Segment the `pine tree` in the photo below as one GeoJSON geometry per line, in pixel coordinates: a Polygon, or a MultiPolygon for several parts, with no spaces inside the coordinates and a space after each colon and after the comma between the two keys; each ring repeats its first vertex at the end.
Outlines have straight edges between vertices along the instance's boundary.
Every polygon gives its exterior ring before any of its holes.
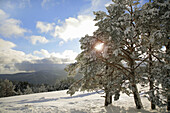
{"type": "Polygon", "coordinates": [[[145,78],[145,85],[147,80],[150,85],[150,91],[149,91],[152,109],[155,109],[155,105],[161,104],[161,96],[167,96],[166,90],[169,89],[168,76],[167,72],[169,68],[169,64],[165,62],[165,59],[170,57],[161,50],[163,46],[167,46],[169,39],[169,23],[168,19],[169,15],[169,0],[162,1],[160,0],[155,0],[152,2],[146,3],[144,6],[140,7],[139,0],[131,0],[127,1],[121,0],[112,0],[114,3],[106,7],[108,13],[102,11],[94,12],[95,16],[95,20],[97,21],[96,25],[99,28],[94,32],[93,36],[86,36],[81,38],[80,40],[82,52],[76,57],[77,62],[68,66],[65,70],[71,75],[77,72],[84,75],[82,79],[74,83],[70,88],[68,92],[71,95],[80,90],[82,91],[87,90],[89,91],[99,89],[103,89],[106,94],[105,105],[111,104],[111,96],[117,92],[121,91],[129,95],[131,92],[134,96],[134,99],[137,109],[143,108],[140,96],[138,91],[137,84],[145,78]],[[102,43],[103,45],[103,50],[97,51],[94,49],[96,45],[102,43]],[[162,91],[159,90],[159,84],[163,85],[162,86],[162,91]],[[144,72],[140,69],[148,70],[144,72]],[[146,80],[145,75],[147,78],[146,80]]]}
{"type": "Polygon", "coordinates": [[[27,85],[26,89],[24,89],[24,94],[29,94],[33,93],[32,89],[28,86],[30,85],[27,85]]]}
{"type": "Polygon", "coordinates": [[[46,86],[43,84],[39,87],[39,92],[46,92],[47,90],[46,86]]]}
{"type": "Polygon", "coordinates": [[[162,72],[164,69],[161,70],[162,67],[164,67],[165,63],[164,61],[165,57],[164,58],[165,54],[166,53],[161,50],[163,46],[166,46],[169,41],[167,37],[169,36],[169,23],[169,0],[161,1],[163,0],[154,0],[154,1],[147,3],[141,7],[143,8],[141,10],[136,16],[141,20],[136,22],[139,26],[139,28],[141,35],[142,39],[141,39],[143,43],[142,44],[142,50],[143,56],[147,56],[148,58],[146,64],[146,72],[143,74],[147,75],[149,83],[150,91],[149,90],[149,95],[151,103],[151,108],[154,109],[156,108],[155,104],[157,104],[159,107],[161,103],[160,98],[161,97],[159,93],[158,93],[160,89],[159,84],[161,84],[160,77],[164,78],[164,80],[167,79],[162,72]]]}
{"type": "MultiPolygon", "coordinates": [[[[138,46],[140,45],[138,32],[136,28],[136,25],[134,20],[136,19],[134,15],[138,10],[137,6],[139,2],[135,0],[126,1],[122,0],[113,0],[114,4],[109,5],[107,8],[109,14],[108,15],[104,12],[100,11],[99,12],[95,12],[96,17],[95,20],[98,21],[96,25],[100,28],[94,33],[94,36],[87,36],[83,37],[80,41],[81,43],[81,47],[84,51],[79,55],[77,59],[78,63],[71,69],[69,70],[74,70],[75,73],[75,69],[80,66],[80,70],[84,70],[81,72],[85,75],[83,79],[83,81],[85,77],[89,78],[91,82],[92,77],[103,76],[105,79],[95,78],[94,79],[98,81],[102,80],[101,81],[102,85],[99,87],[104,87],[106,94],[109,94],[106,92],[111,92],[116,89],[114,85],[112,85],[111,89],[109,84],[104,84],[107,80],[107,83],[115,84],[119,84],[118,87],[119,87],[127,80],[129,81],[127,82],[126,82],[134,95],[134,98],[136,105],[137,108],[140,109],[143,107],[141,101],[136,84],[137,84],[137,74],[135,71],[139,66],[139,64],[136,64],[136,61],[141,60],[137,57],[141,54],[138,54],[138,46]],[[103,52],[95,52],[94,47],[96,43],[97,43],[100,42],[104,43],[105,48],[104,46],[103,52]],[[105,75],[106,68],[104,68],[108,66],[111,68],[107,71],[110,71],[109,75],[110,75],[118,79],[116,82],[115,78],[112,82],[112,79],[107,79],[105,78],[108,78],[106,74],[105,75]],[[123,62],[127,63],[125,64],[121,63],[123,62]],[[88,76],[92,76],[91,78],[88,76]]],[[[84,84],[86,89],[89,84],[85,79],[85,83],[81,83],[79,84],[84,84]]],[[[93,84],[91,83],[89,87],[94,87],[99,85],[93,84]]],[[[99,82],[94,82],[97,83],[99,82]]],[[[77,85],[80,86],[82,85],[77,85]]],[[[76,91],[78,90],[77,88],[76,91]]],[[[124,91],[127,92],[129,91],[124,91]]]]}
{"type": "Polygon", "coordinates": [[[17,91],[18,96],[19,95],[22,95],[23,94],[20,89],[17,91]]]}
{"type": "Polygon", "coordinates": [[[0,80],[0,97],[6,97],[15,95],[16,92],[14,90],[15,87],[12,82],[6,79],[4,80],[0,80]]]}
{"type": "MultiPolygon", "coordinates": [[[[170,81],[167,81],[166,85],[167,84],[166,86],[167,90],[167,110],[170,111],[170,81]]],[[[166,63],[169,67],[170,65],[170,41],[169,41],[166,47],[166,53],[168,57],[166,57],[166,63]]],[[[168,67],[167,69],[167,74],[166,72],[167,78],[170,78],[170,70],[168,67]]]]}
{"type": "Polygon", "coordinates": [[[69,65],[66,69],[67,72],[72,75],[74,72],[77,66],[79,65],[79,73],[82,73],[84,75],[82,79],[79,80],[72,84],[70,88],[69,89],[68,93],[72,95],[77,91],[79,91],[79,88],[82,91],[86,90],[89,91],[98,90],[103,89],[105,92],[106,93],[105,98],[105,106],[106,106],[112,103],[112,95],[115,94],[116,91],[120,89],[119,84],[116,85],[116,84],[119,80],[118,77],[114,76],[117,74],[113,74],[113,71],[111,67],[108,67],[107,71],[109,71],[106,74],[106,64],[101,61],[102,60],[97,59],[95,60],[91,59],[91,63],[87,66],[84,65],[88,63],[86,61],[89,59],[85,60],[85,54],[77,57],[78,58],[84,59],[85,61],[86,62],[77,63],[69,65]],[[112,78],[113,80],[114,78],[115,82],[111,81],[112,78]]]}
{"type": "Polygon", "coordinates": [[[143,62],[147,59],[143,59],[143,60],[139,58],[140,54],[138,52],[140,48],[140,44],[141,44],[137,25],[135,21],[138,21],[135,15],[139,10],[138,6],[139,2],[140,1],[133,0],[129,1],[117,0],[113,0],[114,4],[109,5],[107,8],[109,15],[105,15],[107,14],[103,12],[100,12],[96,13],[97,17],[96,16],[96,20],[100,19],[101,20],[97,24],[99,27],[98,31],[102,31],[109,35],[109,38],[105,39],[103,38],[102,40],[107,43],[108,48],[111,48],[111,53],[104,56],[111,57],[106,59],[107,63],[108,63],[125,75],[127,80],[129,81],[129,86],[131,90],[134,95],[134,98],[137,109],[141,109],[143,107],[141,101],[136,84],[137,84],[137,80],[138,74],[137,76],[136,70],[140,65],[142,63],[136,63],[139,61],[143,62]],[[122,62],[126,62],[123,65],[122,62]],[[111,60],[110,61],[110,62],[107,61],[111,60]]]}

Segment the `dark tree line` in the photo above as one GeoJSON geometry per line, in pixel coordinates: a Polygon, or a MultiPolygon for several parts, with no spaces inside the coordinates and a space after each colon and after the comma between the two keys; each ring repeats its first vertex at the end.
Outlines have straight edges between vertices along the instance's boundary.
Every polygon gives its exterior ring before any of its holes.
{"type": "Polygon", "coordinates": [[[44,84],[38,84],[38,85],[27,83],[29,82],[21,81],[17,82],[15,81],[11,81],[6,79],[4,80],[0,79],[0,97],[5,97],[19,95],[31,94],[35,93],[46,92],[62,90],[68,89],[73,82],[75,81],[74,78],[70,77],[69,77],[65,79],[58,81],[60,80],[56,80],[56,83],[54,85],[44,84]]]}

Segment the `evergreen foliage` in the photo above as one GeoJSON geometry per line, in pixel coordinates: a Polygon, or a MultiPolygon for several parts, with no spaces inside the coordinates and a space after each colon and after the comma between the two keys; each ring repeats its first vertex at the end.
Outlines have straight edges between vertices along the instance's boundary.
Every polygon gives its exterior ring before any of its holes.
{"type": "Polygon", "coordinates": [[[167,45],[169,44],[170,16],[170,5],[169,0],[154,0],[147,3],[140,7],[139,0],[112,0],[114,4],[110,4],[107,8],[107,13],[102,11],[94,12],[95,16],[96,25],[99,28],[94,32],[93,36],[86,36],[81,38],[80,41],[82,51],[76,58],[77,62],[69,65],[65,69],[69,75],[74,75],[77,73],[84,74],[81,80],[75,82],[69,89],[68,93],[72,95],[77,91],[85,91],[83,90],[91,91],[100,89],[104,90],[106,94],[105,103],[106,106],[111,103],[110,96],[115,95],[116,98],[116,92],[122,92],[128,94],[128,95],[132,93],[134,95],[134,99],[137,109],[143,108],[137,85],[137,84],[141,84],[148,85],[149,83],[150,90],[144,93],[149,94],[149,99],[151,102],[151,106],[154,110],[156,105],[160,107],[167,102],[165,100],[163,97],[167,97],[169,89],[169,61],[167,64],[166,59],[169,59],[169,54],[162,50],[163,47],[167,49],[167,45]],[[104,43],[104,45],[101,51],[95,50],[95,46],[100,43],[104,43]]]}
{"type": "Polygon", "coordinates": [[[28,86],[27,86],[25,90],[24,88],[24,94],[29,94],[33,93],[32,89],[28,86]]]}
{"type": "Polygon", "coordinates": [[[57,90],[61,90],[68,89],[75,81],[76,80],[72,77],[66,77],[68,78],[58,81],[57,79],[55,86],[56,91],[57,90]]]}
{"type": "Polygon", "coordinates": [[[14,90],[17,92],[24,92],[24,89],[28,88],[26,87],[28,86],[32,86],[32,84],[27,83],[29,82],[25,82],[19,81],[21,82],[14,82],[15,88],[14,90]]]}
{"type": "Polygon", "coordinates": [[[0,79],[0,97],[4,97],[11,96],[15,95],[16,91],[15,93],[14,89],[15,88],[12,82],[8,80],[7,79],[3,80],[0,79]]]}

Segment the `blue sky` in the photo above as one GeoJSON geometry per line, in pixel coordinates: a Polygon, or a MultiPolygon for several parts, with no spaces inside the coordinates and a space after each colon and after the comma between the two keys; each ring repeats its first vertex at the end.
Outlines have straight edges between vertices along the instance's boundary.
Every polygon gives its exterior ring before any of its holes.
{"type": "MultiPolygon", "coordinates": [[[[95,22],[93,21],[94,17],[93,15],[93,11],[105,10],[105,6],[111,3],[111,0],[0,0],[0,73],[15,73],[24,71],[17,68],[16,64],[23,64],[27,63],[28,64],[47,63],[60,64],[74,62],[74,58],[81,52],[80,48],[79,39],[87,34],[91,35],[98,27],[94,26],[95,22]]],[[[141,0],[142,3],[145,0],[141,0]]],[[[35,70],[29,70],[32,71],[37,71],[35,70]]]]}
{"type": "MultiPolygon", "coordinates": [[[[95,22],[93,21],[94,17],[92,11],[105,10],[105,5],[111,3],[111,0],[0,0],[0,73],[15,73],[25,71],[23,70],[19,70],[16,65],[19,64],[23,64],[28,63],[32,64],[43,63],[53,63],[60,64],[74,62],[74,58],[81,52],[80,48],[79,39],[87,34],[91,35],[98,27],[94,26],[95,22]]],[[[35,71],[34,69],[29,71],[35,71]]]]}

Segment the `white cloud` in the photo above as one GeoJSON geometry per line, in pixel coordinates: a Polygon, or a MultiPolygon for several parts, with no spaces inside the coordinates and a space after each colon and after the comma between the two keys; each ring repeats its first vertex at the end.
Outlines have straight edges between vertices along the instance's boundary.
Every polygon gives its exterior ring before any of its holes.
{"type": "Polygon", "coordinates": [[[50,1],[51,0],[43,0],[41,4],[42,7],[44,7],[46,3],[50,1]]]}
{"type": "Polygon", "coordinates": [[[60,41],[59,44],[59,46],[62,46],[64,43],[64,41],[60,41]]]}
{"type": "Polygon", "coordinates": [[[31,60],[35,58],[35,59],[38,57],[32,56],[31,54],[27,54],[27,56],[24,52],[15,50],[13,48],[17,46],[13,43],[9,41],[6,41],[0,38],[0,64],[5,63],[20,62],[27,60],[31,60]]]}
{"type": "Polygon", "coordinates": [[[21,21],[11,18],[9,18],[9,14],[8,16],[4,11],[0,9],[0,34],[5,37],[18,36],[23,36],[26,31],[27,33],[27,30],[21,27],[20,28],[21,21]]]}
{"type": "Polygon", "coordinates": [[[36,51],[32,52],[36,55],[36,54],[39,55],[40,55],[46,58],[51,58],[64,59],[68,59],[67,62],[61,62],[64,63],[68,63],[75,62],[75,59],[78,54],[79,53],[72,51],[74,50],[65,50],[65,51],[61,53],[57,53],[55,52],[49,53],[47,50],[43,49],[39,50],[41,51],[36,51]]]}
{"type": "Polygon", "coordinates": [[[44,37],[40,36],[36,36],[34,35],[29,37],[31,40],[32,44],[34,44],[34,45],[38,42],[44,44],[49,42],[49,40],[48,40],[44,37]]]}
{"type": "Polygon", "coordinates": [[[110,4],[114,4],[112,3],[114,2],[110,1],[106,3],[105,6],[106,7],[110,5],[110,4]]]}
{"type": "Polygon", "coordinates": [[[6,41],[2,39],[0,39],[0,50],[3,50],[10,49],[16,46],[14,43],[7,41],[6,41]]]}
{"type": "Polygon", "coordinates": [[[30,54],[25,54],[24,52],[15,50],[13,48],[17,46],[13,43],[9,41],[6,41],[0,38],[0,73],[9,73],[18,72],[17,68],[15,67],[14,66],[15,63],[20,63],[24,61],[30,61],[35,60],[40,58],[35,56],[34,56],[30,54]]]}
{"type": "Polygon", "coordinates": [[[54,28],[55,23],[49,23],[38,21],[36,25],[36,28],[40,30],[41,33],[47,33],[53,30],[54,28]]]}
{"type": "Polygon", "coordinates": [[[12,10],[16,8],[21,8],[22,9],[26,7],[30,7],[31,5],[30,0],[0,0],[0,5],[1,9],[12,10]]]}
{"type": "Polygon", "coordinates": [[[23,61],[25,59],[24,56],[25,58],[25,53],[21,51],[17,51],[12,49],[7,49],[3,51],[3,50],[0,51],[1,55],[0,57],[1,61],[0,62],[2,63],[6,63],[19,62],[23,61]]]}
{"type": "Polygon", "coordinates": [[[15,50],[13,48],[17,46],[13,43],[9,41],[6,41],[0,38],[0,74],[11,73],[24,72],[31,71],[35,71],[33,70],[29,70],[30,67],[26,67],[24,68],[25,70],[22,69],[21,71],[18,66],[18,65],[23,66],[27,61],[27,63],[32,65],[33,64],[35,64],[33,68],[32,66],[31,69],[36,68],[40,69],[40,67],[35,67],[38,66],[43,65],[42,67],[46,68],[44,69],[49,69],[49,66],[51,66],[54,64],[64,64],[68,63],[75,62],[75,57],[79,54],[71,50],[66,50],[63,52],[62,53],[54,52],[51,53],[44,49],[42,49],[39,51],[34,51],[34,55],[30,54],[25,54],[24,52],[15,50]],[[38,55],[40,55],[43,57],[38,57],[38,55]],[[47,66],[46,67],[47,62],[48,64],[48,66],[47,66]]]}
{"type": "Polygon", "coordinates": [[[73,51],[74,50],[66,50],[62,53],[51,53],[51,56],[54,57],[66,59],[70,59],[70,62],[74,62],[76,57],[77,57],[78,53],[73,51]]]}
{"type": "MultiPolygon", "coordinates": [[[[56,26],[55,25],[55,23],[47,23],[38,21],[36,27],[37,28],[39,29],[41,33],[50,33],[53,37],[57,37],[63,39],[65,41],[72,40],[78,38],[80,38],[86,35],[86,34],[91,35],[92,35],[95,30],[97,30],[97,26],[94,26],[96,22],[92,20],[94,19],[93,16],[90,16],[91,13],[96,10],[96,11],[105,9],[105,6],[103,5],[107,5],[111,3],[111,0],[91,0],[91,6],[88,8],[83,9],[85,10],[80,11],[79,15],[76,18],[70,17],[66,19],[65,20],[65,21],[58,20],[58,24],[60,24],[56,26]],[[54,29],[54,25],[55,27],[54,29]]],[[[44,5],[48,3],[54,1],[52,0],[43,0],[42,3],[42,5],[44,5]]],[[[58,45],[62,45],[64,43],[62,42],[58,45]]]]}
{"type": "Polygon", "coordinates": [[[9,15],[7,15],[4,11],[0,9],[0,20],[2,21],[9,17],[9,15]]]}
{"type": "Polygon", "coordinates": [[[19,7],[21,8],[25,8],[27,6],[31,6],[30,1],[31,0],[19,0],[19,7]]]}
{"type": "Polygon", "coordinates": [[[80,14],[86,15],[90,15],[93,14],[93,11],[105,10],[105,7],[104,6],[113,0],[91,0],[91,6],[87,8],[84,8],[81,12],[80,10],[80,14]]]}
{"type": "Polygon", "coordinates": [[[5,7],[10,9],[14,9],[15,5],[13,4],[9,1],[7,1],[4,5],[3,3],[3,7],[5,4],[5,7]]]}
{"type": "Polygon", "coordinates": [[[45,8],[58,5],[61,3],[57,0],[42,0],[41,5],[44,9],[45,6],[45,8]]]}
{"type": "Polygon", "coordinates": [[[57,37],[63,39],[65,41],[72,40],[78,38],[80,38],[86,35],[87,34],[92,35],[93,33],[97,28],[95,25],[94,27],[95,23],[93,20],[93,17],[90,16],[80,15],[76,18],[69,17],[67,20],[66,18],[65,22],[61,25],[63,26],[57,26],[55,27],[55,31],[53,35],[55,37],[57,37]]]}
{"type": "Polygon", "coordinates": [[[50,53],[46,50],[44,49],[39,50],[41,51],[35,51],[32,53],[36,54],[41,55],[45,57],[50,57],[50,53]]]}

